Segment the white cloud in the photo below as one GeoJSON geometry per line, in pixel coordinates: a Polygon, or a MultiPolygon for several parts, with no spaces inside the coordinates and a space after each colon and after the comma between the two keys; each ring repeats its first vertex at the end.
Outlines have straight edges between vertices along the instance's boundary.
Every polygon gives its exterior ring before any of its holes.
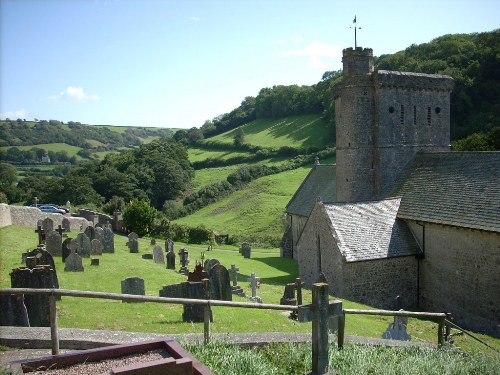
{"type": "Polygon", "coordinates": [[[87,94],[82,87],[77,87],[69,86],[64,90],[57,94],[49,96],[49,99],[54,101],[65,100],[70,100],[83,102],[90,101],[96,101],[100,100],[100,96],[93,94],[87,94]]]}
{"type": "Polygon", "coordinates": [[[335,45],[325,43],[318,41],[313,41],[308,45],[303,48],[299,49],[295,49],[281,52],[280,55],[287,58],[292,57],[305,57],[308,63],[312,66],[316,68],[324,68],[331,65],[324,61],[325,58],[332,58],[336,59],[342,57],[342,47],[335,45]]]}
{"type": "Polygon", "coordinates": [[[202,19],[200,18],[195,16],[191,16],[190,18],[189,16],[189,20],[196,22],[198,22],[202,19]]]}
{"type": "Polygon", "coordinates": [[[9,111],[0,113],[0,118],[4,119],[8,118],[11,119],[15,119],[22,118],[22,119],[26,118],[29,113],[28,111],[23,108],[23,109],[18,110],[14,111],[9,111]]]}

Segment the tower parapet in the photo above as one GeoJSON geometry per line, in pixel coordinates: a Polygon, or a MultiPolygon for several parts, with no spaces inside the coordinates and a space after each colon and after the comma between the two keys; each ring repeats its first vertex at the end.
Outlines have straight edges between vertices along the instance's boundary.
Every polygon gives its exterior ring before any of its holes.
{"type": "Polygon", "coordinates": [[[344,78],[346,78],[354,76],[370,74],[374,71],[373,55],[373,51],[371,48],[367,48],[357,47],[356,49],[348,48],[343,50],[343,72],[344,78]]]}

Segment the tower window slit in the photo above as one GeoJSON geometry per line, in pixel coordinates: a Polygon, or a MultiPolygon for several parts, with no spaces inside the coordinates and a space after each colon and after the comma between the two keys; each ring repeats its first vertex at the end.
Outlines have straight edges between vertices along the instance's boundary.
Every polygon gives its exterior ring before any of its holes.
{"type": "Polygon", "coordinates": [[[405,117],[404,109],[404,105],[401,105],[400,114],[400,124],[403,125],[404,125],[405,117]]]}
{"type": "Polygon", "coordinates": [[[427,107],[427,125],[430,126],[431,124],[431,107],[427,107]]]}
{"type": "Polygon", "coordinates": [[[417,110],[415,105],[413,108],[413,125],[416,125],[417,123],[417,110]]]}

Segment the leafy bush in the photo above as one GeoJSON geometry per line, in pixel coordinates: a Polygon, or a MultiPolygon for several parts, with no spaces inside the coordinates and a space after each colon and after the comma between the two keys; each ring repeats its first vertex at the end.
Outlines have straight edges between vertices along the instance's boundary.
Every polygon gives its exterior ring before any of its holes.
{"type": "Polygon", "coordinates": [[[156,211],[147,201],[139,200],[132,200],[126,207],[123,215],[123,219],[125,224],[131,231],[136,232],[139,236],[143,236],[149,232],[153,227],[154,222],[156,215],[156,211]]]}

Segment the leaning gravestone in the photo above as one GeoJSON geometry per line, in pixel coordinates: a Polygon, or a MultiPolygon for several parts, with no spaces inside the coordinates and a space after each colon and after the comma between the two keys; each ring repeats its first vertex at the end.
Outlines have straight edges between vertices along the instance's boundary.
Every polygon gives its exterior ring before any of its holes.
{"type": "Polygon", "coordinates": [[[71,248],[71,252],[68,256],[65,261],[65,266],[64,271],[67,272],[83,272],[84,270],[82,259],[82,258],[79,254],[74,251],[74,247],[69,247],[71,248]]]}
{"type": "Polygon", "coordinates": [[[169,269],[174,269],[175,271],[175,253],[172,251],[168,251],[166,255],[167,264],[166,268],[169,269]]]}
{"type": "Polygon", "coordinates": [[[46,248],[49,253],[53,256],[61,256],[62,254],[62,238],[60,234],[56,231],[52,231],[47,233],[46,238],[46,248]]]}
{"type": "Polygon", "coordinates": [[[85,235],[86,234],[90,241],[94,239],[95,237],[95,228],[91,226],[87,226],[84,231],[85,235]]]}
{"type": "Polygon", "coordinates": [[[105,226],[103,234],[103,239],[102,244],[103,242],[103,253],[114,253],[115,249],[114,248],[114,234],[111,228],[105,226]]]}
{"type": "Polygon", "coordinates": [[[53,230],[54,230],[54,225],[53,220],[49,218],[45,218],[42,222],[42,227],[45,233],[47,233],[53,230]]]}
{"type": "Polygon", "coordinates": [[[230,301],[232,301],[232,297],[229,273],[225,267],[219,263],[213,266],[208,273],[209,274],[210,288],[210,295],[211,299],[230,301]]]}
{"type": "Polygon", "coordinates": [[[155,246],[153,250],[153,259],[155,263],[164,264],[165,264],[165,262],[163,250],[160,246],[155,246]]]}
{"type": "Polygon", "coordinates": [[[96,238],[91,241],[91,250],[90,254],[93,255],[102,255],[103,250],[103,246],[101,242],[97,239],[96,238]]]}
{"type": "Polygon", "coordinates": [[[94,233],[95,237],[94,239],[98,239],[102,244],[104,240],[104,229],[101,227],[97,227],[93,228],[95,229],[94,233]]]}
{"type": "MultiPolygon", "coordinates": [[[[141,295],[145,295],[145,286],[144,279],[137,277],[130,277],[121,281],[121,293],[124,294],[141,295]]],[[[125,302],[132,302],[130,301],[122,301],[125,302]]]]}
{"type": "MultiPolygon", "coordinates": [[[[186,282],[181,283],[182,294],[182,298],[195,299],[206,299],[210,299],[209,292],[210,287],[203,282],[186,282]]],[[[201,305],[188,304],[184,304],[183,309],[183,313],[182,317],[184,322],[204,322],[204,312],[205,306],[201,305]]],[[[210,321],[213,321],[212,313],[210,309],[210,321]]]]}
{"type": "MultiPolygon", "coordinates": [[[[48,266],[43,265],[32,268],[21,268],[13,269],[10,275],[11,277],[11,288],[33,288],[52,289],[55,271],[48,266]]],[[[35,295],[25,294],[24,301],[28,313],[29,323],[30,327],[45,327],[50,326],[49,313],[49,299],[47,295],[35,295]]]]}
{"type": "Polygon", "coordinates": [[[84,233],[79,232],[77,236],[76,240],[79,245],[79,253],[81,257],[88,258],[90,257],[91,250],[91,246],[89,237],[84,233]]]}
{"type": "Polygon", "coordinates": [[[70,232],[71,230],[71,226],[70,222],[68,218],[63,218],[62,223],[62,227],[65,232],[70,232]]]}
{"type": "Polygon", "coordinates": [[[0,311],[2,312],[0,315],[0,326],[18,326],[29,327],[29,321],[27,309],[24,302],[24,295],[0,295],[0,311]]]}

